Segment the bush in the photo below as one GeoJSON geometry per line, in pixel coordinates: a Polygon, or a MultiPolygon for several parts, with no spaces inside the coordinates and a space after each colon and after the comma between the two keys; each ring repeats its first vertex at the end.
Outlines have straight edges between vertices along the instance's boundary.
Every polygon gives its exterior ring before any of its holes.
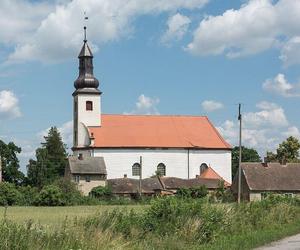
{"type": "Polygon", "coordinates": [[[210,197],[210,201],[214,201],[226,203],[227,202],[232,202],[234,201],[234,197],[230,189],[226,188],[224,184],[224,180],[220,181],[219,181],[217,189],[214,191],[210,197]]]}
{"type": "Polygon", "coordinates": [[[112,191],[110,187],[108,186],[102,187],[104,186],[97,186],[99,187],[94,187],[89,194],[91,196],[95,198],[102,199],[107,199],[112,198],[112,191]]]}
{"type": "Polygon", "coordinates": [[[49,186],[45,186],[40,192],[37,199],[36,203],[37,205],[46,206],[57,206],[64,205],[63,196],[62,192],[58,186],[52,185],[47,185],[49,186]]]}
{"type": "Polygon", "coordinates": [[[65,205],[77,205],[82,204],[83,200],[83,197],[77,187],[75,183],[69,180],[64,178],[61,178],[54,182],[54,185],[58,187],[62,193],[62,198],[64,206],[65,205]]]}
{"type": "Polygon", "coordinates": [[[22,196],[21,194],[16,188],[14,184],[6,182],[2,182],[1,184],[0,182],[0,205],[4,206],[5,205],[14,205],[20,203],[21,199],[22,201],[22,196]]]}
{"type": "Polygon", "coordinates": [[[181,188],[177,190],[176,194],[178,197],[185,198],[203,198],[207,196],[208,192],[206,186],[202,185],[203,186],[188,188],[181,188]]]}
{"type": "Polygon", "coordinates": [[[29,186],[19,186],[17,189],[21,194],[22,199],[21,200],[18,204],[19,205],[23,205],[30,206],[35,204],[38,197],[39,192],[38,188],[29,186]]]}

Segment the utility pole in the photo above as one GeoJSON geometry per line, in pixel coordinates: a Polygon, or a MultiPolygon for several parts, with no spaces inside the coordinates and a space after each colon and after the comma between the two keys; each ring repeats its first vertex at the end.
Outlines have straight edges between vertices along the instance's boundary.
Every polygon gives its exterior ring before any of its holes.
{"type": "Polygon", "coordinates": [[[139,183],[139,192],[141,198],[142,195],[142,156],[140,156],[140,168],[139,183]]]}
{"type": "Polygon", "coordinates": [[[241,108],[241,104],[239,104],[239,112],[238,119],[240,124],[239,129],[239,160],[238,177],[238,203],[242,202],[241,201],[241,172],[242,154],[242,119],[241,108]]]}
{"type": "Polygon", "coordinates": [[[2,163],[1,154],[0,157],[0,184],[2,181],[2,163]]]}

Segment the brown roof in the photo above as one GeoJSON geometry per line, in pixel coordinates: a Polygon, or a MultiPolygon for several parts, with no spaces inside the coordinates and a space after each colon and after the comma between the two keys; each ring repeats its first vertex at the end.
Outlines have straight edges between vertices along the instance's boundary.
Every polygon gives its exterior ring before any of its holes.
{"type": "Polygon", "coordinates": [[[268,163],[267,166],[263,163],[242,163],[242,170],[250,190],[257,191],[300,191],[300,163],[290,163],[284,166],[277,163],[268,163]]]}
{"type": "Polygon", "coordinates": [[[215,189],[217,188],[220,181],[219,179],[211,179],[201,178],[187,179],[183,179],[175,177],[161,177],[161,179],[166,189],[172,189],[187,188],[196,187],[204,185],[205,186],[209,189],[215,189]]]}
{"type": "MultiPolygon", "coordinates": [[[[111,179],[107,180],[108,186],[112,187],[112,192],[116,194],[128,194],[137,193],[139,190],[139,181],[138,179],[124,178],[117,178],[115,179],[111,179]]],[[[161,190],[162,188],[157,178],[147,178],[142,180],[142,193],[154,193],[154,190],[161,190]]]]}
{"type": "Polygon", "coordinates": [[[117,147],[145,147],[176,148],[192,148],[215,149],[231,149],[231,147],[221,136],[206,116],[197,116],[145,115],[102,115],[102,123],[101,127],[89,127],[89,132],[94,135],[95,140],[94,147],[98,148],[117,147]]]}
{"type": "MultiPolygon", "coordinates": [[[[152,178],[147,178],[142,180],[142,193],[155,193],[155,190],[176,190],[180,188],[187,188],[196,187],[204,185],[209,189],[216,189],[218,186],[220,180],[216,179],[203,179],[205,178],[197,179],[184,179],[173,177],[159,177],[159,180],[156,176],[152,178]]],[[[117,178],[115,179],[111,179],[107,180],[108,185],[112,188],[112,192],[116,194],[128,194],[137,193],[139,189],[139,179],[123,178],[117,178]]]]}
{"type": "Polygon", "coordinates": [[[76,156],[72,156],[68,157],[68,163],[70,170],[71,174],[102,174],[106,175],[107,174],[106,170],[106,166],[103,157],[97,157],[85,156],[84,155],[82,159],[80,159],[76,156]]]}

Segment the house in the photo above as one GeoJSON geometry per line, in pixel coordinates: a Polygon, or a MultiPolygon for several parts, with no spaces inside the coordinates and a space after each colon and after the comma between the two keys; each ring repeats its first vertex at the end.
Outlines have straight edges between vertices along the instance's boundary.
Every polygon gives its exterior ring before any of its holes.
{"type": "Polygon", "coordinates": [[[173,177],[159,177],[159,176],[148,178],[142,179],[141,181],[131,178],[127,178],[126,176],[122,178],[108,179],[107,184],[111,189],[113,194],[120,196],[135,197],[140,191],[144,196],[165,195],[172,195],[176,194],[177,190],[181,188],[190,188],[204,186],[211,192],[217,189],[219,185],[220,180],[218,179],[192,178],[194,179],[184,179],[173,177]],[[139,188],[141,183],[141,189],[139,188]]]}
{"type": "Polygon", "coordinates": [[[205,186],[209,192],[217,189],[220,182],[220,180],[218,179],[197,178],[189,179],[184,179],[173,177],[161,177],[160,179],[164,190],[167,190],[176,193],[178,189],[183,188],[191,188],[196,187],[205,186]]]}
{"type": "MultiPolygon", "coordinates": [[[[280,163],[242,163],[241,170],[242,170],[241,183],[241,197],[243,200],[252,201],[261,200],[267,193],[284,194],[294,196],[300,196],[300,163],[289,163],[285,165],[281,165],[280,163]]],[[[238,190],[238,174],[236,174],[231,187],[234,195],[237,196],[238,190]]]]}
{"type": "MultiPolygon", "coordinates": [[[[171,176],[184,179],[189,179],[201,174],[204,168],[210,165],[214,166],[217,173],[227,182],[231,184],[231,147],[222,137],[206,116],[172,115],[135,115],[113,114],[102,114],[101,107],[101,99],[102,93],[99,89],[99,82],[93,74],[93,55],[86,38],[79,55],[79,75],[74,84],[75,90],[73,94],[74,119],[73,140],[73,152],[74,156],[82,155],[92,157],[103,157],[106,165],[107,175],[109,179],[121,178],[125,173],[129,178],[138,179],[141,174],[143,178],[147,178],[158,172],[164,176],[171,176]],[[139,162],[142,158],[142,166],[139,162]]],[[[178,102],[184,102],[184,97],[178,102]]]]}
{"type": "Polygon", "coordinates": [[[68,163],[65,169],[65,177],[78,184],[78,188],[84,195],[88,195],[92,188],[99,186],[106,186],[106,177],[107,175],[105,163],[103,157],[93,157],[80,155],[79,157],[71,156],[68,159],[68,163]]]}
{"type": "Polygon", "coordinates": [[[141,180],[141,191],[140,188],[140,181],[136,179],[128,178],[125,175],[123,178],[119,178],[111,179],[107,180],[107,185],[111,188],[112,192],[114,195],[130,197],[134,197],[140,192],[145,196],[152,196],[159,192],[162,188],[160,183],[158,179],[156,177],[152,178],[146,178],[141,180]]]}

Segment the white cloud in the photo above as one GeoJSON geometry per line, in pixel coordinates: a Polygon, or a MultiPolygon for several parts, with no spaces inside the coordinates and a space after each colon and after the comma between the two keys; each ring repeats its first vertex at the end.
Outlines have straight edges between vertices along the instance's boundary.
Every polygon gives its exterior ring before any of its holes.
{"type": "Polygon", "coordinates": [[[35,31],[39,27],[41,20],[45,19],[49,12],[54,10],[54,6],[52,6],[44,1],[42,2],[35,2],[23,0],[0,0],[0,25],[1,29],[0,36],[0,41],[6,45],[24,43],[22,42],[28,41],[35,31]]]}
{"type": "Polygon", "coordinates": [[[297,36],[292,38],[285,43],[284,44],[281,50],[281,53],[280,58],[283,62],[286,67],[291,65],[300,63],[300,36],[297,36]]]}
{"type": "Polygon", "coordinates": [[[232,9],[225,11],[222,15],[216,16],[209,16],[202,20],[195,31],[193,41],[185,48],[191,53],[197,55],[217,55],[224,54],[230,58],[254,54],[264,51],[271,48],[282,48],[282,53],[281,58],[286,65],[292,64],[300,61],[299,56],[296,61],[294,52],[296,49],[298,54],[299,40],[295,38],[300,35],[299,25],[300,21],[300,1],[290,0],[281,0],[277,1],[267,0],[250,0],[236,10],[232,9]]]}
{"type": "MultiPolygon", "coordinates": [[[[88,39],[93,42],[96,48],[108,42],[116,41],[133,33],[134,27],[134,21],[140,16],[144,15],[157,14],[165,12],[173,12],[182,9],[194,9],[203,7],[209,0],[175,0],[171,1],[167,0],[126,0],[101,0],[97,1],[93,0],[58,1],[61,4],[53,3],[51,7],[40,7],[36,4],[30,3],[24,0],[14,0],[11,4],[9,0],[5,0],[6,5],[10,7],[6,11],[6,15],[9,16],[13,8],[16,13],[22,13],[22,7],[20,3],[28,5],[32,8],[31,13],[35,13],[36,8],[48,9],[47,16],[43,18],[44,12],[40,10],[41,14],[35,20],[32,26],[29,24],[27,29],[17,28],[12,27],[11,31],[12,37],[19,37],[18,41],[14,41],[15,49],[13,53],[9,55],[7,63],[13,63],[34,60],[46,62],[53,62],[65,60],[77,54],[83,38],[82,25],[83,27],[83,11],[86,11],[89,17],[88,32],[88,39]],[[18,31],[25,34],[23,38],[18,31]],[[51,10],[55,7],[54,11],[51,10]]],[[[22,19],[20,23],[25,23],[33,18],[29,15],[25,15],[24,20],[22,19]]],[[[0,10],[3,6],[1,1],[0,10]]],[[[3,22],[1,15],[0,18],[3,22]]]]}
{"type": "Polygon", "coordinates": [[[273,79],[267,79],[263,84],[263,89],[270,92],[273,92],[279,95],[286,97],[293,97],[300,96],[300,84],[297,85],[297,84],[294,85],[288,82],[286,79],[284,74],[279,74],[273,79]]]}
{"type": "Polygon", "coordinates": [[[166,31],[161,38],[162,43],[167,44],[167,45],[174,40],[181,40],[188,30],[191,20],[186,16],[182,15],[179,13],[178,13],[168,18],[167,25],[168,27],[166,31]]]}
{"type": "Polygon", "coordinates": [[[212,112],[223,108],[225,106],[221,103],[213,100],[206,100],[201,103],[202,109],[206,112],[212,112]]]}
{"type": "Polygon", "coordinates": [[[258,103],[257,102],[256,107],[262,110],[272,110],[280,108],[277,104],[265,101],[263,101],[258,103]]]}
{"type": "Polygon", "coordinates": [[[300,139],[300,132],[298,128],[294,126],[290,127],[287,129],[287,131],[282,132],[282,135],[286,137],[293,136],[299,139],[300,139]]]}
{"type": "Polygon", "coordinates": [[[0,92],[0,117],[3,118],[16,118],[21,116],[20,108],[19,105],[19,101],[15,94],[11,91],[5,90],[1,91],[0,92]]]}
{"type": "Polygon", "coordinates": [[[243,118],[247,126],[252,127],[269,127],[275,128],[280,127],[284,127],[288,125],[288,122],[284,111],[282,107],[280,107],[273,103],[266,102],[262,102],[257,104],[257,107],[262,110],[255,112],[249,112],[245,114],[244,113],[244,118],[243,118]]]}
{"type": "MultiPolygon", "coordinates": [[[[256,148],[263,157],[266,151],[272,151],[276,149],[279,143],[291,135],[299,135],[299,130],[294,126],[290,126],[285,114],[284,110],[279,106],[273,103],[265,102],[261,102],[256,105],[259,110],[255,112],[249,112],[244,114],[242,119],[243,123],[242,126],[243,130],[242,137],[243,145],[250,147],[256,148]]],[[[217,128],[220,132],[230,144],[234,145],[238,145],[239,133],[239,122],[235,121],[227,120],[217,128]]]]}
{"type": "Polygon", "coordinates": [[[148,115],[155,114],[159,114],[158,110],[157,109],[157,105],[158,105],[160,101],[158,98],[154,98],[148,97],[143,94],[141,94],[138,98],[138,102],[137,100],[135,109],[130,112],[124,112],[124,114],[144,114],[148,115]]]}

